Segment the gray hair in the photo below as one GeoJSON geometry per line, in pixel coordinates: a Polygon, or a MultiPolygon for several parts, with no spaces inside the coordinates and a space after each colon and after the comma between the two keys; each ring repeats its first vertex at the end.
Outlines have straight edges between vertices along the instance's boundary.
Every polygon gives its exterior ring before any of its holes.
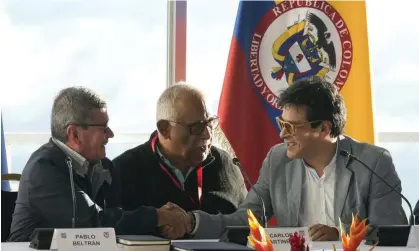
{"type": "Polygon", "coordinates": [[[51,116],[51,136],[63,142],[67,142],[67,126],[70,124],[87,124],[91,123],[92,117],[92,110],[106,108],[107,104],[100,96],[90,89],[82,87],[70,87],[60,91],[56,98],[54,100],[51,116]]]}
{"type": "Polygon", "coordinates": [[[178,116],[178,112],[176,108],[176,103],[188,97],[194,97],[204,102],[205,98],[202,92],[193,86],[189,85],[182,81],[175,84],[169,87],[162,93],[157,102],[156,115],[156,121],[165,120],[176,120],[178,116]]]}

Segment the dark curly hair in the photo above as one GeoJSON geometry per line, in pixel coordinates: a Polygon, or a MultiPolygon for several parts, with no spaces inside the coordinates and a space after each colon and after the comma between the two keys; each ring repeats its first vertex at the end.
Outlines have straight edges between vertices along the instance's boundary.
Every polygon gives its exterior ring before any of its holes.
{"type": "MultiPolygon", "coordinates": [[[[337,87],[333,84],[321,79],[317,77],[310,78],[306,78],[298,81],[279,93],[278,106],[282,108],[287,105],[305,106],[307,109],[306,119],[309,121],[314,121],[318,120],[325,121],[329,121],[332,123],[331,136],[336,137],[342,134],[343,132],[346,121],[346,108],[342,97],[339,93],[337,87]]],[[[321,123],[313,123],[310,125],[314,128],[317,127],[321,123]]]]}

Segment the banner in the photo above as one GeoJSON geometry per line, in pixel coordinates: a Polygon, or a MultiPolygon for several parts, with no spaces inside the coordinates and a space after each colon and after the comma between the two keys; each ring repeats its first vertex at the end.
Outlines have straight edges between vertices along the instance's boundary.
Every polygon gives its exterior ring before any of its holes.
{"type": "Polygon", "coordinates": [[[345,134],[364,142],[374,143],[374,139],[369,62],[365,1],[298,1],[241,1],[238,10],[219,107],[220,126],[249,176],[252,182],[256,182],[262,162],[270,148],[281,141],[279,135],[280,131],[274,118],[282,114],[277,105],[277,98],[280,91],[302,78],[317,76],[333,83],[338,87],[345,100],[348,112],[345,134]]]}

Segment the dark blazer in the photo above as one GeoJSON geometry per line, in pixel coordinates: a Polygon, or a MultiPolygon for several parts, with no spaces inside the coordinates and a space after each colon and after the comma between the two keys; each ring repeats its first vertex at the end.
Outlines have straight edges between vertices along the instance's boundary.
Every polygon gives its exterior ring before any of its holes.
{"type": "MultiPolygon", "coordinates": [[[[13,216],[9,241],[28,241],[31,234],[35,228],[72,228],[73,205],[69,174],[69,169],[66,163],[67,156],[51,139],[47,144],[43,145],[31,155],[22,173],[15,210],[13,216]]],[[[124,211],[120,209],[120,186],[117,172],[113,168],[112,163],[109,159],[102,160],[103,168],[110,171],[112,178],[111,185],[104,181],[96,197],[92,202],[92,190],[91,183],[88,177],[83,177],[73,172],[76,194],[77,214],[76,227],[80,228],[91,227],[114,227],[117,234],[139,234],[154,233],[157,225],[157,217],[155,208],[147,207],[141,207],[132,211],[124,211]]],[[[79,164],[73,161],[73,166],[79,164]]]]}
{"type": "Polygon", "coordinates": [[[214,146],[211,147],[211,153],[203,163],[202,175],[203,174],[201,205],[197,203],[198,197],[197,168],[188,175],[184,186],[184,190],[179,189],[172,180],[162,168],[160,164],[169,172],[171,171],[160,158],[159,154],[153,151],[151,144],[151,139],[156,135],[156,131],[151,136],[149,141],[125,152],[113,160],[114,165],[120,173],[122,189],[122,204],[125,209],[133,209],[139,206],[147,206],[160,207],[170,201],[178,205],[187,211],[200,209],[206,212],[215,214],[220,213],[226,214],[234,212],[243,201],[247,194],[247,190],[240,169],[233,163],[231,158],[228,153],[214,146]]]}
{"type": "Polygon", "coordinates": [[[416,225],[419,224],[419,199],[415,207],[413,212],[414,216],[414,220],[416,225]]]}
{"type": "Polygon", "coordinates": [[[10,228],[12,220],[12,216],[14,211],[16,199],[17,199],[17,192],[14,192],[4,191],[2,189],[1,194],[1,242],[5,242],[7,239],[10,233],[10,228]]]}

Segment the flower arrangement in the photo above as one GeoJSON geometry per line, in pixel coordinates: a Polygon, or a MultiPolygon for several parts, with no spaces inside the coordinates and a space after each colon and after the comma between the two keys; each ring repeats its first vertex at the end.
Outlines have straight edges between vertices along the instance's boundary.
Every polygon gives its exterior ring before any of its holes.
{"type": "MultiPolygon", "coordinates": [[[[344,228],[342,222],[340,222],[341,234],[342,243],[343,251],[359,251],[359,246],[361,242],[364,238],[368,230],[369,225],[366,225],[367,217],[361,221],[358,217],[358,215],[353,215],[351,224],[349,234],[345,233],[344,228]]],[[[274,251],[273,247],[272,242],[269,237],[264,228],[260,225],[258,221],[249,208],[247,211],[249,224],[250,228],[250,235],[248,236],[248,240],[251,246],[258,251],[274,251]]],[[[295,232],[291,237],[290,235],[289,242],[291,247],[290,251],[309,251],[308,245],[306,245],[304,236],[300,233],[295,232]]],[[[378,243],[377,243],[368,251],[372,251],[378,243]]],[[[333,250],[336,251],[336,247],[337,246],[333,245],[333,250]]]]}
{"type": "MultiPolygon", "coordinates": [[[[248,240],[252,248],[256,249],[258,251],[274,251],[272,242],[269,237],[264,228],[260,225],[258,221],[252,212],[248,208],[247,212],[250,229],[250,235],[248,236],[248,240]]],[[[305,240],[304,236],[296,232],[289,238],[289,242],[291,247],[291,251],[309,251],[309,247],[305,245],[305,240]]]]}
{"type": "Polygon", "coordinates": [[[291,251],[309,251],[309,246],[305,244],[305,240],[304,235],[296,232],[289,238],[289,242],[291,246],[291,251]]]}
{"type": "MultiPolygon", "coordinates": [[[[366,218],[361,221],[359,220],[358,215],[353,215],[352,218],[352,222],[350,227],[349,236],[346,232],[345,234],[344,228],[341,221],[340,223],[341,235],[343,251],[359,251],[359,249],[358,248],[361,242],[364,238],[368,230],[368,225],[366,225],[367,218],[366,218]]],[[[368,251],[372,251],[378,243],[378,241],[370,250],[368,251]]],[[[336,248],[334,244],[333,247],[334,251],[336,251],[336,248]]]]}
{"type": "Polygon", "coordinates": [[[249,208],[247,211],[250,230],[250,236],[248,236],[248,240],[251,246],[252,247],[258,251],[274,251],[272,243],[269,237],[264,228],[260,225],[258,221],[249,208]]]}

